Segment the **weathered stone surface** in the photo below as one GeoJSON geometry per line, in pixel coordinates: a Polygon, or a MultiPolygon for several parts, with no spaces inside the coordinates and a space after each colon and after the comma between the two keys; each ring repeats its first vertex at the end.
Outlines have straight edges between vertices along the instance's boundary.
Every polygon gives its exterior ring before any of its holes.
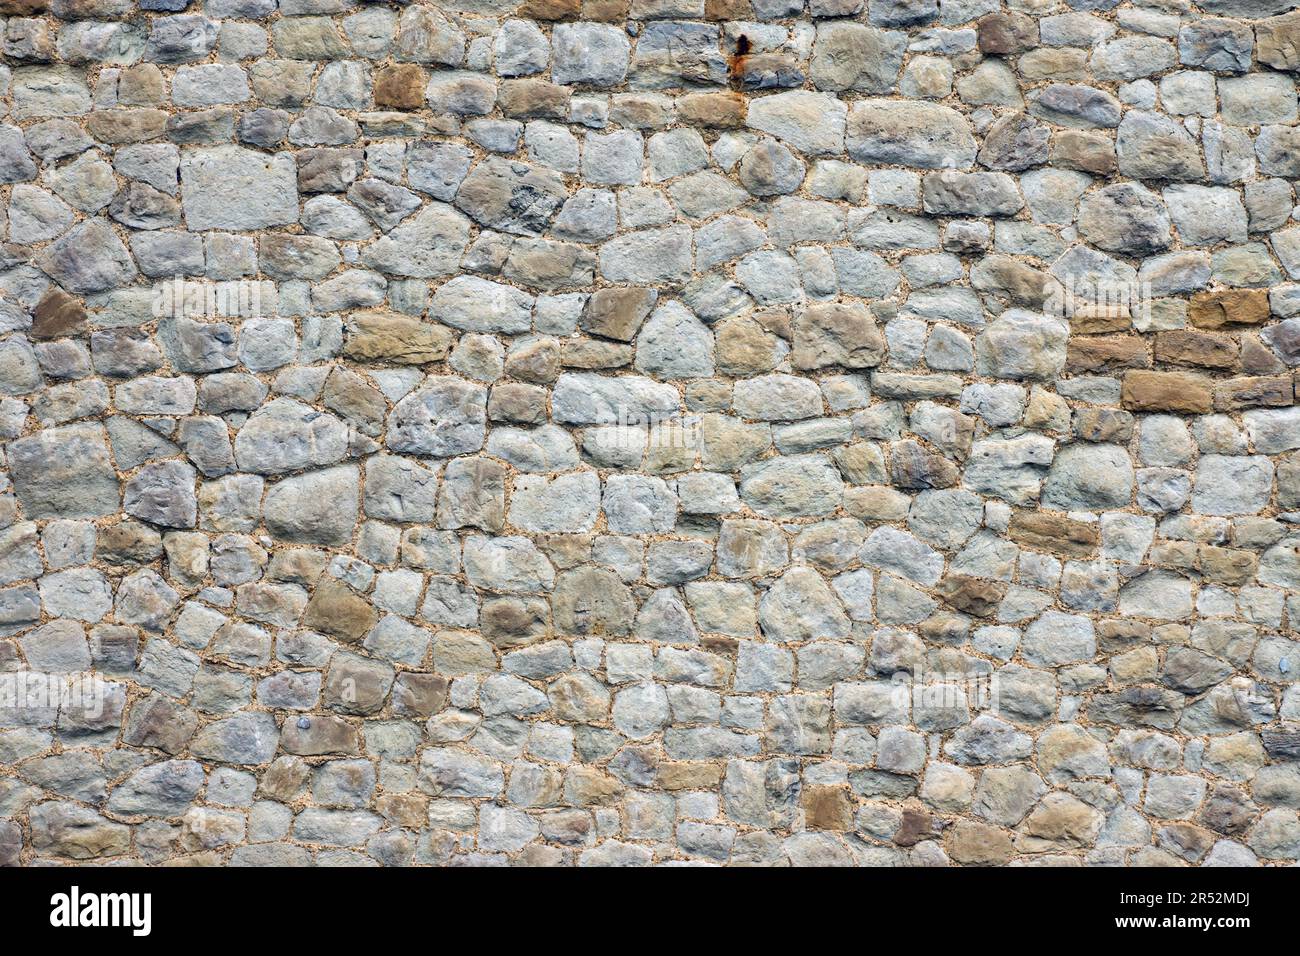
{"type": "Polygon", "coordinates": [[[1300,611],[1300,235],[1295,214],[1300,16],[1286,0],[1146,4],[856,0],[476,0],[386,4],[301,0],[124,0],[0,0],[0,199],[0,670],[89,679],[98,707],[0,707],[0,864],[291,865],[1286,865],[1300,860],[1295,621],[1300,611]]]}

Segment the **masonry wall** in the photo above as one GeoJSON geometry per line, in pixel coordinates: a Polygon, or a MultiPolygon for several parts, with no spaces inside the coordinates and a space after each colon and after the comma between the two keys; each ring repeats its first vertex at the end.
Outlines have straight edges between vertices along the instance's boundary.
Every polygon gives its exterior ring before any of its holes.
{"type": "Polygon", "coordinates": [[[1300,407],[1300,228],[1298,224],[1300,16],[1291,0],[807,0],[450,0],[444,4],[285,0],[0,0],[0,438],[0,861],[234,864],[1277,865],[1300,859],[1300,407]]]}

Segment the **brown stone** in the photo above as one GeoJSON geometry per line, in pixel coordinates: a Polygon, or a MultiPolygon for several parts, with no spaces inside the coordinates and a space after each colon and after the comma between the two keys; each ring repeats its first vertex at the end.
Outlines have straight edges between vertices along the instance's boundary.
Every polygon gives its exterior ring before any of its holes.
{"type": "Polygon", "coordinates": [[[0,0],[0,16],[27,17],[38,16],[46,11],[48,5],[47,0],[0,0]]]}
{"type": "Polygon", "coordinates": [[[504,597],[499,599],[485,602],[480,615],[480,629],[483,637],[499,648],[508,648],[526,645],[546,635],[548,627],[548,608],[545,601],[518,597],[504,597]]]}
{"type": "Polygon", "coordinates": [[[1300,71],[1300,10],[1260,20],[1254,22],[1257,46],[1256,53],[1259,62],[1283,71],[1300,71]]]}
{"type": "Polygon", "coordinates": [[[1132,437],[1134,426],[1134,417],[1129,413],[1121,410],[1106,408],[1080,408],[1074,412],[1074,434],[1082,440],[1092,442],[1127,443],[1132,437]]]}
{"type": "Polygon", "coordinates": [[[521,383],[501,382],[492,386],[489,397],[487,411],[491,421],[533,425],[544,423],[547,417],[547,390],[539,386],[521,383]]]}
{"type": "Polygon", "coordinates": [[[1151,627],[1142,622],[1120,619],[1111,619],[1097,622],[1095,629],[1101,651],[1107,654],[1115,654],[1150,642],[1151,627]]]}
{"type": "Polygon", "coordinates": [[[1038,804],[1025,821],[1016,839],[1016,845],[1020,850],[1031,853],[1090,846],[1099,833],[1104,819],[1101,812],[1073,796],[1062,792],[1054,792],[1049,794],[1038,804]]]}
{"type": "Polygon", "coordinates": [[[724,129],[735,129],[744,127],[747,108],[745,99],[734,93],[697,93],[683,96],[677,101],[678,115],[683,124],[691,126],[700,126],[724,129]]]}
{"type": "Polygon", "coordinates": [[[1150,367],[1151,362],[1144,340],[1138,336],[1088,336],[1070,339],[1067,354],[1067,370],[1073,373],[1111,372],[1125,369],[1150,367]]]}
{"type": "Polygon", "coordinates": [[[1097,175],[1109,175],[1117,169],[1117,162],[1114,141],[1104,133],[1073,130],[1059,130],[1055,134],[1050,156],[1051,165],[1075,169],[1097,175]]]}
{"type": "Polygon", "coordinates": [[[518,16],[533,20],[558,22],[574,20],[579,18],[581,14],[581,0],[523,0],[514,13],[518,16]]]}
{"type": "Polygon", "coordinates": [[[978,290],[995,292],[1006,296],[1014,304],[1041,311],[1047,301],[1060,293],[1060,286],[1055,278],[1019,260],[1006,256],[986,256],[980,264],[975,284],[978,290]]]}
{"type": "Polygon", "coordinates": [[[1156,335],[1155,356],[1157,362],[1166,364],[1187,365],[1224,370],[1232,369],[1238,366],[1238,343],[1233,337],[1220,333],[1186,330],[1163,331],[1156,335]]]}
{"type": "Polygon", "coordinates": [[[894,842],[901,846],[912,846],[935,835],[935,820],[930,814],[923,811],[908,808],[903,810],[900,825],[893,838],[894,842]]]}
{"type": "Polygon", "coordinates": [[[931,452],[918,442],[911,440],[905,440],[891,445],[890,468],[892,482],[896,487],[908,489],[946,488],[955,486],[960,478],[960,472],[955,463],[936,453],[931,452]]]}
{"type": "Polygon", "coordinates": [[[185,748],[198,724],[198,717],[193,711],[160,694],[151,694],[133,703],[122,741],[132,746],[157,748],[169,754],[175,754],[185,748]]]}
{"type": "Polygon", "coordinates": [[[1131,315],[1126,306],[1111,306],[1096,304],[1081,304],[1075,308],[1070,317],[1071,335],[1091,335],[1127,331],[1132,327],[1131,315]]]}
{"type": "Polygon", "coordinates": [[[956,573],[946,576],[939,584],[937,590],[941,597],[956,610],[978,617],[984,618],[993,616],[1006,593],[1008,586],[1006,582],[988,580],[956,573]]]}
{"type": "Polygon", "coordinates": [[[991,825],[971,820],[964,819],[958,821],[949,833],[947,843],[949,855],[959,863],[977,865],[1000,865],[1009,861],[1015,853],[1010,836],[1004,831],[991,825]]]}
{"type": "Polygon", "coordinates": [[[428,808],[429,798],[422,793],[387,793],[378,797],[375,802],[376,810],[387,821],[395,827],[418,830],[428,825],[428,808]]]}
{"type": "Polygon", "coordinates": [[[1215,409],[1221,411],[1231,411],[1258,406],[1283,407],[1292,405],[1295,401],[1292,378],[1287,375],[1261,377],[1238,377],[1216,383],[1215,392],[1215,409]]]}
{"type": "Polygon", "coordinates": [[[713,21],[725,21],[738,20],[751,21],[754,17],[754,12],[750,0],[705,0],[705,19],[713,21]]]}
{"type": "Polygon", "coordinates": [[[1198,328],[1217,329],[1227,325],[1260,325],[1270,317],[1268,291],[1264,289],[1222,289],[1197,293],[1191,299],[1188,315],[1190,323],[1198,328]]]}
{"type": "Polygon", "coordinates": [[[406,110],[415,110],[424,107],[424,93],[427,83],[427,76],[423,68],[416,64],[408,63],[388,65],[381,69],[375,77],[374,86],[374,95],[376,106],[387,109],[406,110]]]}
{"type": "Polygon", "coordinates": [[[1198,549],[1196,543],[1191,541],[1162,541],[1152,546],[1149,555],[1149,562],[1156,566],[1181,570],[1193,570],[1198,565],[1198,549]]]}
{"type": "Polygon", "coordinates": [[[631,364],[634,356],[632,345],[590,339],[580,338],[564,340],[562,352],[562,363],[564,367],[588,369],[606,369],[623,367],[631,364]]]}
{"type": "Polygon", "coordinates": [[[275,759],[267,769],[263,776],[259,786],[259,793],[271,799],[287,803],[297,798],[311,775],[311,771],[306,762],[295,756],[282,756],[275,759]]]}
{"type": "Polygon", "coordinates": [[[306,608],[302,619],[304,626],[331,635],[348,642],[359,642],[378,620],[378,614],[368,602],[342,582],[332,578],[326,578],[321,580],[306,608]]]}
{"type": "Polygon", "coordinates": [[[1097,524],[1075,520],[1062,513],[1043,511],[1017,511],[1012,516],[1008,533],[1011,540],[1032,549],[1045,551],[1072,558],[1086,558],[1094,555],[1100,543],[1100,533],[1097,524]]]}
{"type": "Polygon", "coordinates": [[[343,351],[347,357],[360,361],[381,361],[417,365],[441,360],[447,356],[453,339],[452,331],[440,325],[422,322],[417,319],[393,313],[371,312],[355,314],[348,322],[348,332],[343,351]]]}
{"type": "Polygon", "coordinates": [[[715,788],[722,778],[722,768],[717,765],[700,761],[662,761],[658,767],[658,778],[660,786],[667,790],[704,790],[715,788]]]}
{"type": "Polygon", "coordinates": [[[737,656],[740,644],[739,639],[721,634],[705,634],[700,637],[700,648],[709,653],[733,658],[737,656]]]}
{"type": "Polygon", "coordinates": [[[1279,374],[1286,371],[1286,367],[1272,350],[1267,347],[1255,333],[1244,333],[1241,337],[1241,360],[1242,370],[1245,374],[1254,376],[1279,374]]]}
{"type": "Polygon", "coordinates": [[[82,330],[88,316],[82,301],[55,287],[51,287],[41,298],[33,312],[33,323],[29,334],[35,339],[54,339],[77,333],[82,330]]]}
{"type": "Polygon", "coordinates": [[[518,380],[542,384],[553,382],[558,376],[561,366],[561,346],[556,340],[543,338],[520,344],[512,348],[505,361],[505,373],[518,380]]]}
{"type": "Polygon", "coordinates": [[[976,24],[979,51],[988,55],[1004,56],[1027,51],[1037,44],[1039,33],[1037,22],[1026,14],[1013,13],[994,13],[981,18],[976,24]]]}
{"type": "Polygon", "coordinates": [[[1208,830],[1189,823],[1179,821],[1170,823],[1160,829],[1159,838],[1161,845],[1189,862],[1197,862],[1209,851],[1217,840],[1217,836],[1208,830]]]}
{"type": "Polygon", "coordinates": [[[300,726],[297,719],[287,719],[282,726],[280,746],[286,753],[301,756],[321,756],[329,754],[356,754],[359,750],[359,740],[357,730],[342,717],[324,714],[314,714],[307,717],[307,726],[300,726]]]}
{"type": "Polygon", "coordinates": [[[162,554],[161,535],[151,527],[128,518],[99,528],[96,537],[95,557],[106,564],[117,567],[126,567],[151,563],[162,554]]]}
{"type": "Polygon", "coordinates": [[[636,287],[619,287],[598,290],[589,296],[579,320],[579,326],[588,332],[625,342],[632,340],[655,304],[658,293],[655,289],[636,287]]]}
{"type": "Polygon", "coordinates": [[[165,94],[164,79],[158,66],[152,63],[141,63],[123,69],[118,79],[117,88],[117,106],[155,106],[163,103],[165,94]]]}
{"type": "Polygon", "coordinates": [[[502,81],[497,103],[506,117],[518,119],[540,119],[567,120],[572,89],[542,80],[532,79],[502,81]]]}
{"type": "Polygon", "coordinates": [[[120,144],[139,142],[162,136],[166,129],[168,114],[158,109],[117,109],[106,111],[94,111],[87,118],[87,128],[92,136],[101,143],[120,144]]]}
{"type": "Polygon", "coordinates": [[[1243,586],[1254,581],[1258,564],[1258,556],[1251,551],[1207,545],[1200,545],[1198,559],[1199,568],[1207,580],[1233,587],[1243,586]]]}
{"type": "Polygon", "coordinates": [[[846,789],[842,787],[822,786],[808,786],[803,790],[802,803],[807,828],[813,830],[848,831],[853,828],[853,808],[852,801],[846,789]]]}
{"type": "Polygon", "coordinates": [[[527,19],[549,21],[559,21],[576,19],[581,9],[581,0],[526,0],[518,9],[516,15],[527,19]]]}
{"type": "Polygon", "coordinates": [[[615,778],[593,767],[581,765],[571,765],[565,773],[564,794],[566,801],[575,806],[606,806],[616,803],[624,789],[621,783],[615,778]]]}
{"type": "Polygon", "coordinates": [[[659,94],[623,93],[616,96],[611,100],[609,118],[613,124],[634,129],[649,129],[665,127],[675,121],[676,115],[672,100],[659,94]]]}
{"type": "Polygon", "coordinates": [[[1213,406],[1210,381],[1202,376],[1189,373],[1134,370],[1126,373],[1123,380],[1121,399],[1123,407],[1132,411],[1147,412],[1167,411],[1194,414],[1204,414],[1210,412],[1213,406]]]}
{"type": "Polygon", "coordinates": [[[621,23],[628,18],[630,5],[628,0],[583,0],[582,5],[581,19],[586,21],[599,22],[610,22],[621,23]]]}
{"type": "Polygon", "coordinates": [[[398,676],[394,685],[392,695],[392,704],[394,712],[406,716],[415,716],[426,718],[442,709],[448,698],[450,683],[446,677],[438,674],[406,672],[398,676]]]}

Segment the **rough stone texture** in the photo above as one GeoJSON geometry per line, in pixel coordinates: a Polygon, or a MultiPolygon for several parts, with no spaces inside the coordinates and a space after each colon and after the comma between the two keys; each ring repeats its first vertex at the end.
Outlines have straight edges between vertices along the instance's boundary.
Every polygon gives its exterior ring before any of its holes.
{"type": "Polygon", "coordinates": [[[1289,865],[1299,860],[1300,660],[1300,120],[1300,14],[1285,0],[1160,3],[889,0],[808,3],[347,0],[15,2],[0,13],[0,863],[421,864],[1289,865]],[[19,672],[74,696],[62,706],[7,694],[19,672]]]}

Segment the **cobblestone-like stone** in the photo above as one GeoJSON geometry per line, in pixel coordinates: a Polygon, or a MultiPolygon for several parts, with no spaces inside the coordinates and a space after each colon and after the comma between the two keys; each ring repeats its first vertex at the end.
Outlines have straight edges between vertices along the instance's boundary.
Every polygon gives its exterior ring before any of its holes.
{"type": "Polygon", "coordinates": [[[1300,109],[1300,11],[1268,3],[599,2],[82,2],[29,0],[0,9],[0,789],[0,863],[409,864],[1291,865],[1300,859],[1300,642],[1300,109]]]}

